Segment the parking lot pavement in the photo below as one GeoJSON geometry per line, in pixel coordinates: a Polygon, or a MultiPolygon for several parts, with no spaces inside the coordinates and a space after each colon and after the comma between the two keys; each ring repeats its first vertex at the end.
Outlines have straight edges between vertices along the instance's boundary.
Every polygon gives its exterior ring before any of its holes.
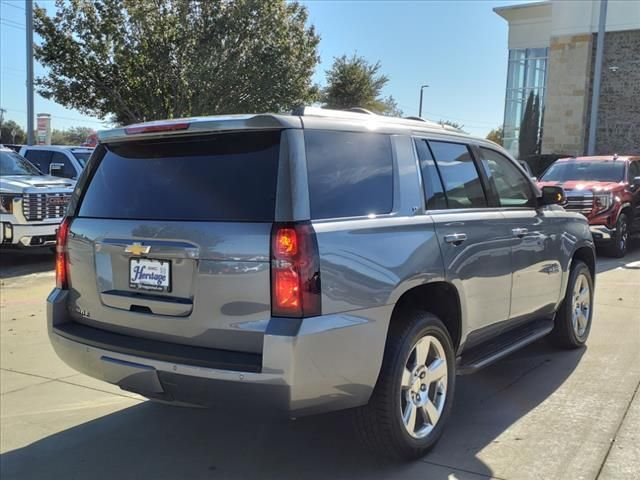
{"type": "Polygon", "coordinates": [[[636,479],[640,476],[640,246],[637,242],[629,255],[623,260],[599,258],[594,324],[586,350],[555,351],[542,340],[473,376],[459,377],[453,416],[440,444],[423,460],[407,464],[390,463],[372,456],[359,446],[346,414],[340,413],[285,422],[263,419],[250,412],[239,414],[159,405],[74,372],[57,359],[46,338],[45,299],[54,282],[51,257],[24,257],[22,261],[3,261],[0,291],[0,381],[1,391],[0,472],[3,479],[63,478],[174,479],[340,478],[467,479],[636,479]]]}

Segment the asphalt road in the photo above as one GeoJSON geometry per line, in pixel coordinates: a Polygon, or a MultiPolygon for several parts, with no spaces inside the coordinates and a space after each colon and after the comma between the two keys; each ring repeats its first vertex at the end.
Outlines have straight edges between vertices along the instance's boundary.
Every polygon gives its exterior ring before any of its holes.
{"type": "Polygon", "coordinates": [[[636,242],[630,254],[623,260],[599,258],[594,322],[587,348],[575,351],[555,351],[542,340],[473,376],[459,377],[453,416],[440,444],[423,460],[405,464],[389,463],[362,450],[344,412],[286,422],[264,419],[250,412],[242,416],[215,411],[159,405],[76,373],[57,359],[46,338],[45,299],[54,284],[50,251],[15,256],[0,252],[0,475],[2,479],[196,479],[321,478],[484,479],[640,479],[640,243],[636,242]]]}

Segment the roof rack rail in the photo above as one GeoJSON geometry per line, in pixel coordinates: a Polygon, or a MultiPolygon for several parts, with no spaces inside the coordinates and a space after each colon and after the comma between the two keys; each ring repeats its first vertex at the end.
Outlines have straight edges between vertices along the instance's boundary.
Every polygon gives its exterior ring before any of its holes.
{"type": "Polygon", "coordinates": [[[373,120],[371,116],[384,122],[407,125],[415,125],[419,122],[425,127],[443,130],[450,130],[455,132],[462,133],[462,131],[430,121],[420,117],[412,117],[404,118],[379,115],[362,108],[357,107],[346,110],[327,109],[318,107],[301,106],[292,110],[291,114],[297,116],[310,116],[365,120],[373,120]]]}
{"type": "Polygon", "coordinates": [[[352,107],[345,110],[345,111],[357,113],[359,113],[371,115],[376,115],[376,113],[361,107],[352,107]]]}
{"type": "Polygon", "coordinates": [[[421,117],[417,116],[409,116],[405,117],[401,117],[407,120],[412,120],[416,121],[427,122],[427,120],[421,117]]]}

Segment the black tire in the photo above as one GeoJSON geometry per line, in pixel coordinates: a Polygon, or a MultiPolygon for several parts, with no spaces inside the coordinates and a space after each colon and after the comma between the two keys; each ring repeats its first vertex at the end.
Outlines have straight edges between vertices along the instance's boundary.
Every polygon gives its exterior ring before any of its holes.
{"type": "Polygon", "coordinates": [[[556,315],[554,328],[549,335],[549,339],[555,346],[566,349],[573,349],[583,347],[589,335],[593,314],[593,300],[594,296],[593,279],[590,271],[586,264],[579,260],[575,260],[572,265],[564,299],[556,315]],[[582,332],[574,326],[573,314],[576,307],[577,301],[574,295],[576,284],[582,277],[586,280],[589,290],[589,309],[586,315],[586,326],[582,332]]]}
{"type": "MultiPolygon", "coordinates": [[[[353,411],[356,429],[364,444],[375,453],[396,459],[415,459],[423,456],[432,448],[441,436],[451,410],[455,389],[455,353],[449,333],[443,324],[434,314],[413,311],[402,314],[402,318],[396,318],[390,328],[381,369],[378,380],[369,403],[353,411]],[[447,376],[444,402],[440,404],[441,412],[432,429],[422,438],[414,438],[406,429],[402,419],[403,402],[405,410],[409,406],[407,399],[413,392],[413,387],[408,389],[401,386],[403,373],[408,362],[417,357],[418,350],[413,351],[418,341],[428,335],[438,340],[446,359],[446,368],[447,376]]],[[[442,384],[434,381],[426,389],[427,398],[433,395],[435,403],[440,397],[436,392],[442,384]]],[[[414,427],[421,421],[428,429],[427,418],[417,406],[414,427]]],[[[412,376],[414,386],[425,380],[420,380],[423,376],[412,376]]],[[[435,342],[431,342],[430,352],[436,349],[435,342]]],[[[415,373],[421,367],[416,366],[415,373]]]]}
{"type": "Polygon", "coordinates": [[[621,258],[625,256],[627,251],[629,236],[629,231],[628,218],[625,213],[621,213],[616,224],[616,233],[608,244],[605,245],[603,252],[608,256],[616,258],[621,258]]]}

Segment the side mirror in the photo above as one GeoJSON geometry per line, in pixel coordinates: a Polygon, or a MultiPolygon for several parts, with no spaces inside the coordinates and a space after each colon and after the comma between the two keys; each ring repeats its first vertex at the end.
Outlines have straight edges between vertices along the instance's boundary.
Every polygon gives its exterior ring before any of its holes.
{"type": "Polygon", "coordinates": [[[542,195],[540,199],[540,204],[544,206],[545,205],[563,205],[566,201],[566,196],[565,192],[563,188],[558,186],[542,186],[542,195]]]}
{"type": "Polygon", "coordinates": [[[49,175],[54,176],[62,177],[63,170],[64,166],[64,164],[60,163],[51,163],[49,166],[49,175]]]}

